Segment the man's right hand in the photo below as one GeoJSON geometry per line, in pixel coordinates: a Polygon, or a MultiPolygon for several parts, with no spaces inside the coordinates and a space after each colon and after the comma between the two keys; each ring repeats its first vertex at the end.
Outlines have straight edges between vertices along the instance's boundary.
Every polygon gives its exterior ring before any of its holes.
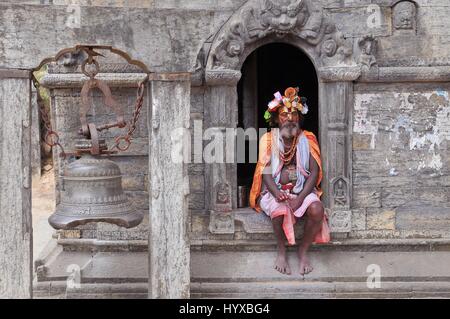
{"type": "Polygon", "coordinates": [[[289,199],[289,194],[280,190],[275,183],[275,182],[271,174],[263,174],[263,181],[270,193],[273,195],[277,202],[281,202],[285,201],[289,199]]]}
{"type": "Polygon", "coordinates": [[[289,194],[286,193],[281,191],[278,191],[275,197],[278,203],[279,202],[285,201],[290,199],[289,194]]]}

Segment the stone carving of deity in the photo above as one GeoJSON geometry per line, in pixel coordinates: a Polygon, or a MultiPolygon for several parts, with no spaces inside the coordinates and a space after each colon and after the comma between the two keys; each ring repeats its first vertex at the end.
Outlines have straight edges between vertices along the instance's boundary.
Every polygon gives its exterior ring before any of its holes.
{"type": "Polygon", "coordinates": [[[415,28],[416,16],[416,7],[414,3],[409,1],[403,1],[396,4],[393,11],[393,22],[395,29],[405,29],[407,30],[415,28]]]}
{"type": "Polygon", "coordinates": [[[305,5],[303,0],[265,0],[263,9],[261,12],[261,24],[268,29],[273,31],[280,36],[284,35],[298,26],[303,26],[308,17],[307,12],[301,12],[305,5]]]}
{"type": "Polygon", "coordinates": [[[343,180],[341,179],[339,179],[337,183],[336,185],[335,183],[334,195],[335,205],[340,206],[344,206],[346,205],[347,199],[346,188],[343,180]]]}
{"type": "Polygon", "coordinates": [[[216,187],[217,187],[216,194],[216,203],[219,204],[225,204],[229,203],[230,199],[229,188],[227,184],[225,183],[218,183],[216,187]]]}
{"type": "Polygon", "coordinates": [[[369,68],[375,64],[376,64],[376,59],[374,55],[375,54],[377,41],[374,37],[370,36],[366,36],[359,40],[358,44],[361,51],[360,60],[359,62],[369,68]]]}

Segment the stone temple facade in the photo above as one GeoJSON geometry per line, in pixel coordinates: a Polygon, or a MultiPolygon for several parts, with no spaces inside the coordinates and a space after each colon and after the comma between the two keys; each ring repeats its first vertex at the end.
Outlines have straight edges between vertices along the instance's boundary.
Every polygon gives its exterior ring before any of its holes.
{"type": "MultiPolygon", "coordinates": [[[[406,264],[409,257],[437,250],[447,251],[450,243],[450,0],[406,0],[240,0],[212,1],[108,0],[53,1],[8,1],[0,3],[0,69],[0,84],[10,78],[29,90],[22,72],[35,68],[46,58],[78,44],[109,45],[126,52],[134,59],[141,61],[154,73],[130,150],[110,157],[119,165],[123,176],[123,188],[135,208],[144,212],[145,219],[137,228],[127,229],[104,223],[89,224],[57,233],[55,244],[36,261],[35,295],[110,296],[116,293],[123,297],[162,297],[253,296],[277,296],[272,290],[277,275],[269,273],[274,244],[271,221],[239,203],[239,190],[248,186],[254,166],[245,166],[235,162],[207,163],[197,159],[197,146],[192,143],[192,163],[172,167],[169,163],[170,130],[178,126],[189,128],[193,140],[207,128],[218,136],[225,135],[225,128],[264,128],[261,113],[274,91],[298,85],[309,100],[308,128],[317,135],[322,150],[324,202],[328,212],[333,243],[316,249],[318,268],[326,269],[311,278],[324,286],[314,289],[283,286],[288,296],[335,296],[339,293],[366,293],[363,288],[344,286],[344,277],[365,284],[366,264],[359,264],[354,252],[380,252],[380,261],[368,253],[367,259],[381,265],[388,277],[426,278],[428,269],[413,274],[390,267],[391,263],[406,264]],[[80,264],[83,288],[66,288],[68,264],[80,264]],[[326,264],[336,259],[336,273],[326,264]],[[335,282],[334,286],[326,286],[327,278],[335,282]],[[237,282],[248,282],[246,290],[237,282]]],[[[70,54],[59,64],[51,64],[41,84],[50,89],[53,123],[63,142],[69,149],[79,127],[80,90],[83,82],[77,54],[70,54]]],[[[137,83],[143,76],[140,71],[113,57],[101,57],[101,76],[112,86],[114,97],[126,107],[125,116],[131,119],[137,83]]],[[[89,115],[92,120],[103,122],[110,118],[109,110],[101,106],[100,96],[94,95],[95,106],[89,115]]],[[[61,188],[60,175],[65,164],[54,149],[57,199],[61,188]]],[[[411,297],[419,288],[394,286],[383,291],[411,297]]],[[[0,221],[6,220],[7,201],[2,201],[0,221]]],[[[111,130],[101,134],[111,143],[117,131],[111,130]]],[[[450,260],[449,256],[433,256],[437,260],[450,260]]],[[[2,86],[2,95],[8,93],[6,81],[2,86]]],[[[440,269],[428,270],[438,277],[440,269]]],[[[448,282],[440,282],[445,292],[448,282]]]]}

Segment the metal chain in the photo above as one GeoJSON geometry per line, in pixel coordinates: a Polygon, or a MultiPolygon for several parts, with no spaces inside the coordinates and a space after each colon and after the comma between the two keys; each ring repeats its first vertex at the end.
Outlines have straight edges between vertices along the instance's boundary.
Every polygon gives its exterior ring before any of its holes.
{"type": "Polygon", "coordinates": [[[134,132],[136,128],[137,121],[138,121],[143,104],[144,97],[145,91],[145,85],[149,78],[148,74],[145,79],[138,84],[137,94],[137,98],[135,104],[135,108],[133,113],[133,117],[126,135],[120,136],[115,139],[115,143],[112,147],[112,149],[116,148],[121,151],[127,151],[131,144],[131,139],[134,132]],[[120,145],[123,140],[126,144],[123,146],[120,145]]]}
{"type": "Polygon", "coordinates": [[[66,154],[63,147],[59,141],[59,136],[56,131],[53,131],[50,120],[49,115],[44,102],[40,93],[40,85],[36,78],[33,75],[33,84],[36,89],[37,103],[42,121],[43,121],[46,132],[43,139],[44,143],[48,145],[52,150],[54,146],[58,146],[60,149],[60,156],[64,159],[66,158],[66,154]]]}

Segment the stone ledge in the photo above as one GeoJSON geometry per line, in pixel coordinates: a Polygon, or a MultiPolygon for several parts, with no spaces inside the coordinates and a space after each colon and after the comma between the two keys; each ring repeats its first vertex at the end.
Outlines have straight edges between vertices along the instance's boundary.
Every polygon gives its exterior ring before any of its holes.
{"type": "Polygon", "coordinates": [[[191,297],[194,298],[422,298],[434,298],[438,297],[445,298],[450,298],[450,283],[445,281],[433,282],[382,282],[382,288],[376,289],[372,289],[368,288],[366,282],[313,282],[304,281],[300,282],[284,282],[238,283],[191,283],[191,297]]]}
{"type": "MultiPolygon", "coordinates": [[[[191,283],[191,298],[428,298],[433,297],[450,298],[450,283],[445,281],[425,282],[383,282],[381,289],[369,289],[365,282],[313,282],[309,281],[295,282],[267,282],[253,283],[191,283]]],[[[48,298],[57,299],[70,299],[74,298],[81,299],[103,299],[107,298],[136,299],[146,299],[148,295],[148,283],[96,284],[83,284],[80,289],[68,289],[65,282],[34,283],[34,299],[44,299],[48,298]]]]}
{"type": "MultiPolygon", "coordinates": [[[[450,251],[450,238],[444,239],[425,239],[351,239],[333,240],[327,244],[314,244],[310,247],[312,251],[450,251]]],[[[275,240],[267,241],[243,240],[231,240],[227,241],[221,240],[212,240],[191,240],[191,251],[202,251],[206,252],[223,251],[262,251],[273,250],[277,247],[275,240]]],[[[291,246],[287,249],[291,251],[296,250],[296,246],[291,246]]]]}
{"type": "Polygon", "coordinates": [[[58,239],[57,241],[58,245],[62,246],[65,251],[90,251],[95,252],[118,251],[148,251],[148,240],[108,240],[86,239],[58,239]]]}
{"type": "Polygon", "coordinates": [[[450,66],[433,66],[431,67],[375,67],[369,71],[371,72],[363,73],[360,78],[355,81],[359,83],[369,82],[396,82],[394,83],[405,82],[409,83],[418,82],[446,82],[450,81],[450,66]]]}
{"type": "Polygon", "coordinates": [[[16,69],[1,69],[0,67],[0,79],[6,79],[19,78],[23,78],[30,79],[31,77],[31,72],[30,70],[16,69]]]}
{"type": "MultiPolygon", "coordinates": [[[[81,88],[83,85],[89,78],[83,74],[77,73],[57,74],[53,74],[49,73],[44,76],[41,81],[40,84],[45,87],[50,89],[75,88],[81,88]]],[[[145,73],[99,73],[95,78],[106,82],[108,86],[113,87],[137,87],[139,82],[145,79],[146,75],[145,73]]]]}
{"type": "MultiPolygon", "coordinates": [[[[312,246],[312,250],[363,251],[450,251],[450,238],[438,239],[425,239],[352,239],[332,240],[332,242],[327,244],[317,244],[312,246]]],[[[80,251],[103,252],[125,251],[144,252],[148,251],[148,244],[147,240],[122,240],[118,241],[90,239],[58,239],[57,242],[66,251],[80,251]]],[[[210,239],[194,240],[190,241],[191,251],[262,251],[272,250],[277,246],[274,240],[265,241],[257,240],[212,240],[210,239]]],[[[287,248],[290,250],[295,250],[295,246],[287,248]]],[[[45,255],[39,258],[44,259],[45,255]]]]}

